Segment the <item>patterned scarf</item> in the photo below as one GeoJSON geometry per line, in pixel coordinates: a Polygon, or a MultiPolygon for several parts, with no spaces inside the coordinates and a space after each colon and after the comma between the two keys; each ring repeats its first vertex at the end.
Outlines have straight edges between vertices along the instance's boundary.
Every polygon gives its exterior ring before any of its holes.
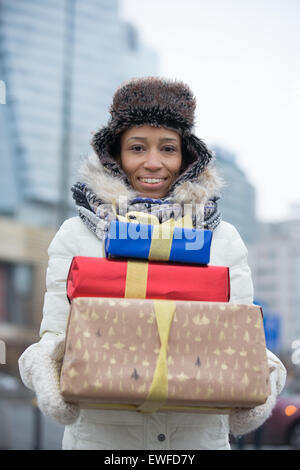
{"type": "MultiPolygon", "coordinates": [[[[111,221],[116,219],[116,213],[113,207],[112,203],[105,203],[100,199],[83,183],[77,182],[71,189],[80,217],[89,229],[101,240],[105,239],[105,235],[111,221]]],[[[164,199],[136,198],[130,201],[123,201],[116,209],[119,215],[125,216],[125,214],[132,211],[152,214],[157,217],[160,223],[164,222],[172,218],[176,220],[184,216],[185,207],[171,199],[164,199]]],[[[199,208],[192,208],[191,214],[194,228],[205,228],[213,230],[218,226],[221,220],[221,215],[218,209],[217,197],[208,201],[202,210],[199,208]]]]}

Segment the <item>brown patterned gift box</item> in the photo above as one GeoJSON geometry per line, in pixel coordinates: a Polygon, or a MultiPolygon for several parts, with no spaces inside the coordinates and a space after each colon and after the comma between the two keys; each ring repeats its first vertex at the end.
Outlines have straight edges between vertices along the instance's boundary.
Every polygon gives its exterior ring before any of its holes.
{"type": "Polygon", "coordinates": [[[191,412],[217,411],[227,413],[233,407],[251,407],[264,403],[270,393],[269,374],[261,308],[257,306],[251,306],[228,303],[139,299],[77,298],[72,301],[61,375],[61,391],[66,400],[79,403],[84,408],[131,409],[143,412],[149,412],[169,410],[191,412]]]}

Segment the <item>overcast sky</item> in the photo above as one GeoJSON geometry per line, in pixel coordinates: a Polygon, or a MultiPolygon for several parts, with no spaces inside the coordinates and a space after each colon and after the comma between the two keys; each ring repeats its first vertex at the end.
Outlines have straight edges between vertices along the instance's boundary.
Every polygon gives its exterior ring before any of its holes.
{"type": "Polygon", "coordinates": [[[122,16],[137,25],[142,42],[154,48],[159,55],[160,75],[183,80],[188,83],[196,95],[198,104],[196,133],[209,145],[214,144],[223,146],[235,153],[239,165],[245,172],[257,191],[257,216],[263,220],[280,220],[290,215],[289,206],[300,202],[300,0],[120,0],[122,16]]]}

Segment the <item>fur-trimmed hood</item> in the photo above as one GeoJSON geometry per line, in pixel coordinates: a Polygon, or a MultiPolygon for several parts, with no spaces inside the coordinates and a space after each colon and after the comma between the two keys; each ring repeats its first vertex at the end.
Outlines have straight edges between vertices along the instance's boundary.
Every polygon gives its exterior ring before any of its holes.
{"type": "MultiPolygon", "coordinates": [[[[120,143],[121,135],[126,129],[148,125],[158,128],[163,127],[173,130],[180,135],[183,161],[188,166],[196,162],[192,169],[201,172],[209,163],[214,156],[202,140],[197,137],[193,132],[195,120],[196,99],[189,87],[181,81],[173,80],[157,77],[142,77],[128,80],[116,90],[110,109],[110,118],[107,124],[93,134],[91,145],[105,167],[118,174],[119,170],[116,159],[120,152],[120,143]]],[[[191,174],[188,176],[196,176],[191,174]]]]}
{"type": "MultiPolygon", "coordinates": [[[[107,203],[115,202],[120,198],[127,198],[129,201],[139,196],[137,192],[130,187],[126,176],[119,167],[118,175],[110,169],[105,167],[101,162],[98,155],[92,151],[82,162],[78,172],[79,180],[87,186],[102,202],[107,203]]],[[[219,197],[222,184],[222,180],[218,174],[215,167],[211,162],[203,171],[195,175],[196,161],[189,168],[180,175],[173,185],[165,199],[181,204],[204,205],[211,199],[219,197]]]]}
{"type": "Polygon", "coordinates": [[[117,158],[120,154],[120,140],[122,132],[126,129],[147,124],[156,127],[164,127],[175,130],[181,137],[182,160],[186,167],[169,189],[168,193],[160,202],[175,203],[182,205],[203,206],[210,200],[216,201],[219,196],[221,181],[213,165],[214,155],[208,148],[204,142],[193,133],[196,102],[195,97],[187,85],[180,81],[154,77],[143,77],[130,80],[121,85],[115,92],[110,110],[111,118],[107,124],[93,134],[91,144],[93,151],[82,164],[79,171],[79,180],[103,203],[116,203],[120,197],[126,198],[128,202],[140,197],[131,186],[127,176],[119,164],[117,158]]]}

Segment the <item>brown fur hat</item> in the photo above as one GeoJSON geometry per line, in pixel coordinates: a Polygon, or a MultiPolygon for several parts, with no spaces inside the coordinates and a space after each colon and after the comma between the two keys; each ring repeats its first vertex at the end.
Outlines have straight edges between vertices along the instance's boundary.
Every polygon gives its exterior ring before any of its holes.
{"type": "Polygon", "coordinates": [[[162,79],[155,77],[145,77],[147,78],[132,79],[121,86],[116,92],[114,96],[110,111],[112,119],[117,127],[121,126],[131,127],[133,122],[136,125],[148,123],[156,126],[160,126],[164,125],[169,128],[182,131],[191,129],[194,124],[194,113],[196,106],[196,100],[188,86],[181,82],[162,79]]]}
{"type": "Polygon", "coordinates": [[[110,110],[111,117],[107,125],[94,134],[92,141],[92,146],[105,167],[116,171],[117,167],[115,157],[119,155],[120,149],[120,136],[126,129],[147,124],[157,127],[164,127],[174,130],[179,133],[182,139],[182,151],[185,168],[189,168],[191,175],[196,176],[207,166],[213,155],[202,141],[192,133],[195,117],[196,99],[188,86],[180,81],[156,77],[133,78],[123,84],[116,90],[110,110]]]}

